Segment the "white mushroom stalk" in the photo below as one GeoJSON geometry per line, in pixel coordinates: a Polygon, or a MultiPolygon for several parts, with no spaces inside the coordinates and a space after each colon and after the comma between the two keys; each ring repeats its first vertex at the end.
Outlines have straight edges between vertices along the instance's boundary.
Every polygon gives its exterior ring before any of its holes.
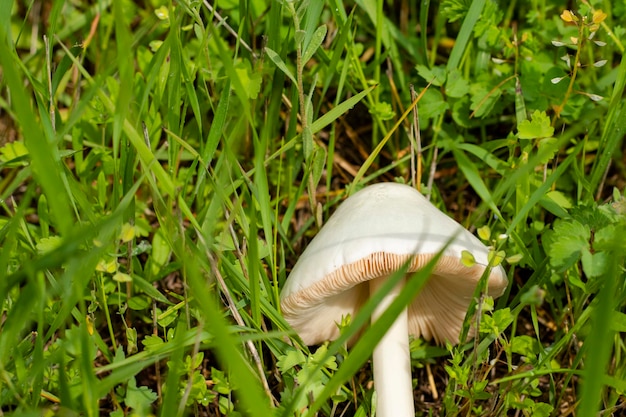
{"type": "MultiPolygon", "coordinates": [[[[377,415],[381,417],[414,417],[414,407],[409,346],[409,335],[431,339],[440,344],[447,342],[458,343],[462,324],[476,287],[488,264],[488,248],[474,236],[431,204],[417,191],[409,186],[395,183],[383,183],[367,187],[350,197],[338,208],[299,258],[281,292],[281,305],[284,316],[306,344],[311,345],[339,337],[337,324],[348,314],[355,315],[367,299],[382,286],[388,277],[408,263],[407,274],[419,270],[441,252],[432,274],[418,295],[399,316],[374,349],[373,358],[375,388],[377,392],[377,415]],[[461,262],[462,251],[470,251],[476,263],[470,268],[461,262]]],[[[496,297],[502,294],[508,283],[504,270],[499,266],[490,271],[487,284],[487,294],[496,297]]],[[[403,279],[378,305],[372,316],[373,322],[384,312],[405,286],[403,279]]]]}
{"type": "MultiPolygon", "coordinates": [[[[408,316],[407,309],[403,310],[392,324],[373,351],[373,362],[374,384],[377,395],[377,401],[376,408],[378,416],[415,416],[413,396],[409,343],[408,316]]],[[[401,292],[404,287],[405,280],[401,279],[399,283],[389,292],[385,296],[376,307],[372,315],[372,322],[376,321],[386,310],[401,292]]],[[[389,277],[386,276],[370,280],[370,293],[374,295],[389,277]]]]}

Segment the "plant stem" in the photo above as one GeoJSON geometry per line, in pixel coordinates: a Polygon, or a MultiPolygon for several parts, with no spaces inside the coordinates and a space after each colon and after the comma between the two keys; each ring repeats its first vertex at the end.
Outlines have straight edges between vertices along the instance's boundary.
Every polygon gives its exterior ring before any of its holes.
{"type": "Polygon", "coordinates": [[[568,88],[562,101],[560,105],[555,108],[555,113],[552,123],[553,127],[555,123],[560,116],[560,114],[564,108],[573,90],[574,83],[577,75],[580,60],[580,56],[584,41],[584,25],[581,21],[578,26],[578,31],[577,48],[575,58],[573,63],[573,67],[572,74],[570,78],[570,82],[568,88]]]}

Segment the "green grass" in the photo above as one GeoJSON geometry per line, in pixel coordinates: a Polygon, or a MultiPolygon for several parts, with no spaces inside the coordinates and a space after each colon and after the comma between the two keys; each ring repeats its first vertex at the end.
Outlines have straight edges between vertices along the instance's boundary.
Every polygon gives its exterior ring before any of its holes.
{"type": "Polygon", "coordinates": [[[354,2],[280,1],[160,2],[0,1],[0,408],[3,415],[133,415],[368,416],[374,404],[369,359],[381,332],[418,291],[428,271],[416,274],[386,314],[349,349],[346,342],[368,323],[376,298],[344,325],[341,339],[319,347],[305,347],[280,314],[279,293],[299,254],[344,198],[371,182],[413,180],[432,202],[495,248],[508,273],[511,285],[501,299],[479,301],[481,327],[476,339],[460,346],[437,347],[418,339],[411,343],[418,415],[470,416],[529,415],[618,415],[626,405],[625,287],[626,173],[623,145],[626,128],[624,40],[626,9],[615,1],[576,2],[571,16],[557,0],[531,2],[360,0],[354,2]]]}

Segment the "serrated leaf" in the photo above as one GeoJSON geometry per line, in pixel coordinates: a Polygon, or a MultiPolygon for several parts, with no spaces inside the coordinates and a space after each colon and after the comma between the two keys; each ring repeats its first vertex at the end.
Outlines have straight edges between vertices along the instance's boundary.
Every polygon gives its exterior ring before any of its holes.
{"type": "Polygon", "coordinates": [[[281,372],[285,372],[289,370],[295,366],[300,366],[307,360],[301,350],[291,349],[284,355],[279,356],[277,363],[277,365],[281,372]]]}
{"type": "Polygon", "coordinates": [[[154,351],[164,344],[164,342],[159,336],[153,335],[148,335],[142,340],[142,344],[146,350],[150,351],[154,351]]]}
{"type": "Polygon", "coordinates": [[[150,405],[157,399],[158,395],[149,388],[145,386],[137,387],[135,378],[132,376],[127,385],[126,396],[124,401],[126,405],[132,409],[144,411],[149,409],[150,405]]]}
{"type": "Polygon", "coordinates": [[[525,120],[518,124],[518,133],[520,139],[550,138],[554,133],[554,129],[551,125],[550,119],[544,111],[535,110],[531,117],[531,120],[525,120]]]}
{"type": "Polygon", "coordinates": [[[549,235],[549,243],[547,249],[547,253],[550,259],[550,264],[559,271],[563,271],[570,267],[580,259],[583,250],[589,250],[589,240],[591,235],[589,227],[573,220],[557,220],[554,225],[553,229],[549,235]]]}
{"type": "Polygon", "coordinates": [[[252,99],[256,99],[261,89],[262,77],[260,73],[251,71],[251,69],[246,65],[242,63],[235,67],[235,71],[239,79],[247,94],[248,98],[252,99]]]}
{"type": "Polygon", "coordinates": [[[52,251],[57,248],[61,246],[62,242],[62,238],[59,236],[51,236],[46,238],[41,238],[37,244],[36,243],[36,248],[39,254],[44,254],[52,251]]]}
{"type": "Polygon", "coordinates": [[[377,115],[379,119],[384,121],[393,119],[395,117],[395,113],[392,108],[391,104],[386,102],[382,101],[377,103],[376,103],[374,108],[371,112],[377,115]]]}
{"type": "Polygon", "coordinates": [[[417,65],[416,69],[418,73],[426,82],[431,83],[436,86],[441,86],[445,83],[446,79],[446,71],[444,67],[437,66],[430,68],[424,65],[417,65]]]}
{"type": "Polygon", "coordinates": [[[29,165],[26,160],[28,155],[28,150],[22,141],[14,141],[6,144],[0,148],[0,162],[6,162],[8,167],[23,166],[29,165]]]}

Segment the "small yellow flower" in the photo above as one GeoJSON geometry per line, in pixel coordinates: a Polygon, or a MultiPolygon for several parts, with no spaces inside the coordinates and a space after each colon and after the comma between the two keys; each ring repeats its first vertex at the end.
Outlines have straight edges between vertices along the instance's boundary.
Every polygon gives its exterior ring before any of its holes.
{"type": "Polygon", "coordinates": [[[568,10],[564,10],[560,16],[562,20],[569,23],[578,21],[578,19],[572,11],[568,10]]]}
{"type": "Polygon", "coordinates": [[[599,9],[595,11],[594,11],[593,15],[592,20],[594,24],[599,24],[605,20],[607,16],[608,15],[601,10],[599,9]]]}

